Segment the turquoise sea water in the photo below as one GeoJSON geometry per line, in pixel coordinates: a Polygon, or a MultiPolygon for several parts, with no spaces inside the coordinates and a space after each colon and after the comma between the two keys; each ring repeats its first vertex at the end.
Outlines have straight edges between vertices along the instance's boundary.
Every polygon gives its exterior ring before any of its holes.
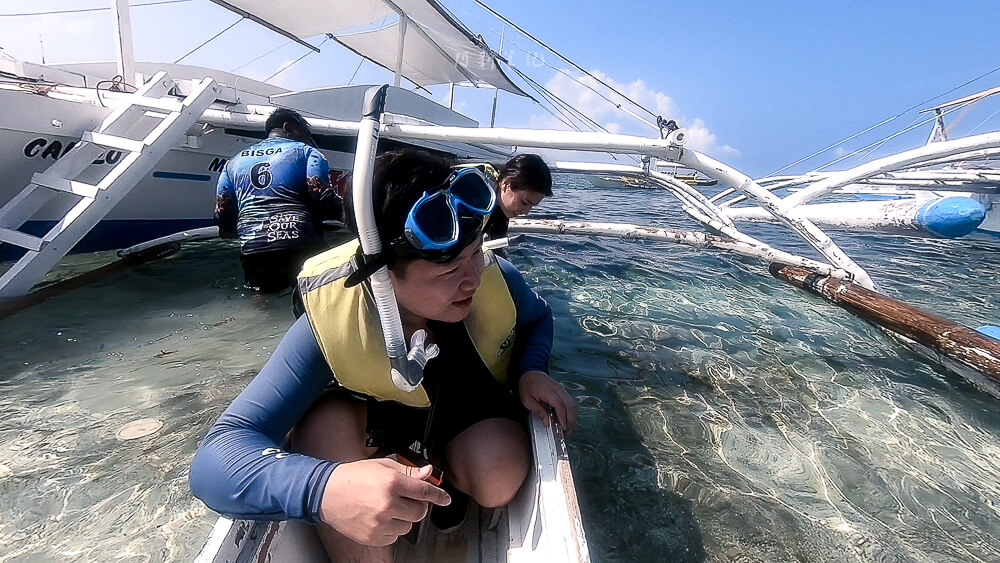
{"type": "MultiPolygon", "coordinates": [[[[552,370],[580,402],[580,424],[568,443],[593,559],[601,561],[1000,561],[1000,418],[996,400],[903,347],[886,333],[838,308],[770,277],[763,263],[666,244],[612,239],[527,237],[510,257],[556,312],[556,334],[552,370]]],[[[240,289],[241,274],[235,248],[223,241],[190,244],[181,253],[57,297],[0,322],[0,561],[191,561],[207,537],[216,517],[187,491],[187,467],[202,436],[214,419],[255,374],[292,321],[286,297],[259,304],[240,289]],[[115,431],[141,417],[163,419],[165,427],[151,438],[117,441],[115,431]]],[[[1000,324],[1000,240],[983,237],[945,241],[832,233],[890,294],[969,325],[1000,324]]],[[[554,197],[538,210],[561,216],[689,228],[667,194],[648,190],[598,190],[563,176],[554,197]]],[[[771,241],[789,241],[778,227],[755,227],[749,231],[771,241]]],[[[62,273],[108,258],[104,256],[72,257],[62,273]]],[[[784,249],[807,252],[802,245],[785,243],[784,249]]]]}

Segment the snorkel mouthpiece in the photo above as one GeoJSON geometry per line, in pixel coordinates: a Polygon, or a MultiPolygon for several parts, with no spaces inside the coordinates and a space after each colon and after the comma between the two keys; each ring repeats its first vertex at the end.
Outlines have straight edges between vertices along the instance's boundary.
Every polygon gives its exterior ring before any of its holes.
{"type": "Polygon", "coordinates": [[[402,358],[390,357],[391,371],[391,377],[395,386],[402,391],[411,392],[416,389],[423,377],[423,369],[429,360],[437,356],[440,350],[436,344],[425,345],[427,334],[423,329],[415,331],[411,338],[410,349],[404,362],[402,358]]]}

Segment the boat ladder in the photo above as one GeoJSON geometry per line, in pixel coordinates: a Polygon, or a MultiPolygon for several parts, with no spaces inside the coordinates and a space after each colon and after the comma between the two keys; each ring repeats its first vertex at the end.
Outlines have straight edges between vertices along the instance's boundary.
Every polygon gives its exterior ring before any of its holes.
{"type": "Polygon", "coordinates": [[[201,80],[183,100],[169,95],[177,84],[163,72],[158,72],[134,93],[120,99],[122,103],[114,109],[96,130],[84,132],[79,142],[45,171],[34,174],[29,184],[0,209],[0,241],[28,250],[0,279],[0,299],[16,297],[25,294],[132,190],[172,148],[178,147],[187,132],[216,98],[219,88],[210,77],[201,80]],[[44,206],[59,194],[68,194],[75,202],[46,234],[39,237],[17,230],[44,206]],[[96,184],[77,180],[104,151],[121,150],[122,156],[96,184]]]}

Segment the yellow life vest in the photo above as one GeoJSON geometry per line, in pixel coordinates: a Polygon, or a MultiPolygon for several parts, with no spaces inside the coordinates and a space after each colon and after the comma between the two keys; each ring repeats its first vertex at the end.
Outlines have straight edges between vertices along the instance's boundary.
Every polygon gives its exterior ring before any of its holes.
{"type": "Polygon", "coordinates": [[[478,168],[491,182],[495,187],[499,181],[499,172],[491,163],[466,163],[453,166],[454,169],[468,168],[471,167],[478,168]]]}
{"type": "MultiPolygon", "coordinates": [[[[427,407],[431,404],[422,383],[410,394],[400,390],[391,382],[389,361],[377,312],[368,282],[345,288],[346,277],[358,268],[355,256],[359,246],[357,239],[308,259],[298,277],[298,284],[306,314],[318,344],[338,383],[345,388],[384,401],[394,401],[411,407],[427,407]]],[[[505,383],[513,349],[516,312],[513,301],[496,259],[487,251],[487,263],[468,315],[463,322],[481,359],[497,381],[505,383]]]]}

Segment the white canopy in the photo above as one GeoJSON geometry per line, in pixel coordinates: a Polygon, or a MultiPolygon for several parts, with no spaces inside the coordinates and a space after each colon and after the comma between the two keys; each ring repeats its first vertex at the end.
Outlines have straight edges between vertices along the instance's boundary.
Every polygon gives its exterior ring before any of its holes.
{"type": "Polygon", "coordinates": [[[495,54],[481,37],[476,36],[457,20],[436,0],[246,0],[211,0],[220,5],[254,19],[290,36],[300,39],[328,33],[343,45],[369,60],[393,71],[397,70],[401,22],[405,22],[400,75],[421,86],[446,83],[469,83],[496,87],[519,95],[528,96],[501,70],[495,54]]]}

